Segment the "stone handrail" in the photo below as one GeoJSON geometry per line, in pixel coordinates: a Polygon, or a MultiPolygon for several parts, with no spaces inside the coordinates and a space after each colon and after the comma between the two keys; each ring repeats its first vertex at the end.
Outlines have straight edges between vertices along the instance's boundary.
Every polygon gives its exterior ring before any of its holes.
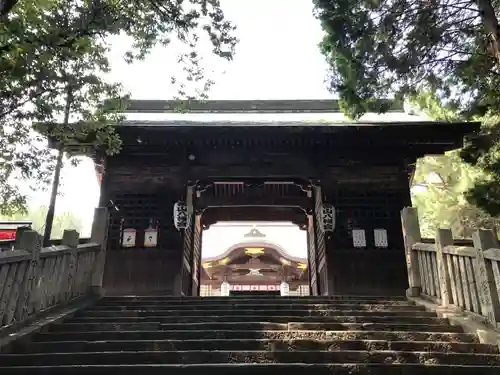
{"type": "MultiPolygon", "coordinates": [[[[4,241],[0,241],[0,252],[5,251],[9,251],[14,249],[16,242],[15,240],[8,240],[4,241]]],[[[50,240],[50,244],[51,246],[55,246],[62,245],[62,238],[57,238],[59,239],[52,239],[50,240]]],[[[79,244],[83,244],[90,243],[92,239],[88,238],[84,237],[85,238],[79,238],[79,244]]]]}
{"type": "Polygon", "coordinates": [[[402,210],[402,221],[409,281],[408,295],[414,297],[423,296],[445,307],[452,306],[481,317],[495,327],[500,327],[500,246],[493,230],[480,230],[474,233],[471,246],[458,246],[454,240],[450,229],[441,229],[437,231],[435,243],[423,242],[421,237],[416,208],[407,207],[402,210]]]}
{"type": "Polygon", "coordinates": [[[42,311],[60,305],[64,305],[77,298],[83,297],[102,285],[102,274],[104,266],[106,237],[108,220],[108,213],[106,208],[96,208],[92,230],[91,242],[79,245],[79,233],[74,230],[65,230],[61,245],[42,248],[42,238],[40,234],[31,230],[25,230],[17,232],[15,248],[11,251],[0,252],[0,328],[20,323],[35,316],[42,311]]]}

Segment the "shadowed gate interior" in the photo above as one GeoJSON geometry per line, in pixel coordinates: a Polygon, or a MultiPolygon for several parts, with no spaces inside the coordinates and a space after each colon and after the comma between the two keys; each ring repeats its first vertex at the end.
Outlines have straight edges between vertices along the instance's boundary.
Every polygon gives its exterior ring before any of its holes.
{"type": "MultiPolygon", "coordinates": [[[[325,294],[403,294],[408,283],[399,210],[411,204],[409,184],[418,158],[428,154],[439,154],[462,146],[463,136],[478,127],[476,123],[437,123],[426,121],[368,123],[341,123],[337,121],[247,120],[247,113],[339,112],[339,104],[335,101],[230,101],[189,102],[189,111],[196,113],[244,113],[243,120],[225,120],[209,121],[210,115],[192,120],[187,117],[173,118],[177,102],[159,101],[132,101],[128,111],[143,113],[168,112],[167,121],[124,121],[116,127],[122,141],[121,153],[111,156],[95,154],[95,162],[101,176],[101,206],[111,202],[117,209],[111,214],[103,285],[108,295],[199,294],[201,243],[203,229],[218,221],[292,221],[307,231],[309,277],[312,295],[325,294]],[[157,229],[157,240],[153,245],[147,241],[146,231],[152,226],[157,229]],[[125,228],[136,236],[132,244],[123,244],[125,228]]],[[[386,103],[391,111],[402,111],[402,104],[386,103]]]]}
{"type": "Polygon", "coordinates": [[[230,180],[221,180],[201,181],[187,186],[185,200],[174,204],[174,220],[176,228],[184,231],[184,244],[182,258],[181,295],[200,295],[201,247],[203,230],[223,218],[226,221],[247,220],[258,221],[291,221],[307,232],[308,258],[308,267],[311,295],[328,294],[328,281],[325,239],[324,232],[333,230],[333,221],[332,208],[321,201],[321,188],[306,180],[280,179],[235,178],[230,180]]]}

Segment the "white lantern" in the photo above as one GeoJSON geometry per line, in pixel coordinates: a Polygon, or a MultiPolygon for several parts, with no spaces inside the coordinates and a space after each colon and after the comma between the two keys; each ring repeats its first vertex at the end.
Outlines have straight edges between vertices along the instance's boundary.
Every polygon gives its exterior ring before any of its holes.
{"type": "Polygon", "coordinates": [[[280,295],[283,296],[289,296],[289,284],[284,281],[280,284],[280,295]]]}
{"type": "Polygon", "coordinates": [[[173,217],[174,225],[177,230],[185,229],[187,227],[188,223],[188,219],[187,206],[181,202],[177,202],[174,204],[173,211],[173,217]]]}
{"type": "Polygon", "coordinates": [[[223,281],[221,285],[221,296],[229,296],[230,294],[230,286],[228,282],[227,281],[223,281]]]}

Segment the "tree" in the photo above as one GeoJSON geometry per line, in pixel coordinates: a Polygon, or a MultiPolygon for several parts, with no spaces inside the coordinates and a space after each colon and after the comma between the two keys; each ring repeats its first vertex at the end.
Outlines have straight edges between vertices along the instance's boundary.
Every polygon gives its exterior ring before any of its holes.
{"type": "MultiPolygon", "coordinates": [[[[500,224],[500,220],[493,217],[468,199],[468,195],[478,181],[484,179],[485,173],[482,169],[473,166],[465,162],[460,156],[463,150],[455,150],[440,156],[427,156],[418,160],[413,180],[412,193],[413,204],[418,207],[424,235],[433,237],[438,228],[447,227],[451,228],[456,237],[470,237],[474,231],[480,228],[495,228],[500,224]]],[[[408,104],[415,110],[434,120],[440,120],[453,121],[458,119],[458,114],[443,105],[441,101],[434,93],[426,92],[421,92],[417,95],[412,97],[408,104]]]]}
{"type": "MultiPolygon", "coordinates": [[[[54,239],[61,239],[65,230],[77,230],[81,235],[84,226],[81,218],[68,211],[56,214],[53,226],[52,237],[54,239]]],[[[9,221],[21,220],[32,221],[32,229],[42,234],[44,230],[45,220],[48,208],[44,206],[39,206],[37,207],[29,207],[25,213],[19,213],[8,216],[0,216],[0,220],[9,221]]]]}
{"type": "Polygon", "coordinates": [[[499,126],[500,104],[500,27],[494,10],[500,5],[499,0],[436,0],[426,1],[404,0],[341,0],[335,1],[315,0],[315,14],[321,21],[325,34],[320,47],[331,68],[329,79],[330,89],[339,93],[344,112],[354,118],[361,116],[374,98],[392,96],[418,97],[423,92],[440,101],[440,108],[449,114],[448,120],[483,120],[486,125],[479,136],[469,140],[461,153],[462,158],[473,165],[480,167],[485,173],[466,194],[468,201],[494,216],[500,215],[500,130],[499,126]]]}
{"type": "Polygon", "coordinates": [[[418,208],[422,231],[425,237],[434,237],[438,228],[451,228],[454,235],[461,238],[470,238],[473,232],[479,228],[494,228],[500,224],[500,220],[492,217],[476,206],[468,202],[465,194],[473,187],[476,180],[481,177],[482,171],[467,164],[459,157],[459,151],[453,151],[441,156],[427,156],[418,160],[412,186],[412,202],[418,208]]]}
{"type": "MultiPolygon", "coordinates": [[[[47,135],[56,140],[62,148],[77,139],[89,149],[103,148],[109,153],[119,152],[120,142],[112,127],[120,118],[118,114],[126,98],[121,87],[103,78],[109,67],[107,56],[110,35],[126,35],[133,38],[134,44],[124,58],[129,62],[144,58],[155,45],[168,45],[175,37],[187,46],[188,52],[179,57],[186,66],[187,81],[203,85],[197,93],[201,95],[210,82],[205,76],[196,50],[202,35],[207,36],[213,47],[213,53],[225,59],[231,59],[236,41],[231,33],[235,28],[225,19],[218,0],[151,0],[143,3],[131,0],[33,0],[18,3],[0,22],[0,158],[0,211],[6,214],[26,208],[26,196],[17,189],[17,180],[35,180],[38,187],[47,185],[51,178],[54,166],[54,154],[45,147],[47,135]],[[66,111],[70,114],[65,124],[60,124],[66,111]],[[112,98],[102,106],[103,98],[112,98]]],[[[185,94],[184,83],[180,83],[180,93],[185,94]]]]}
{"type": "Polygon", "coordinates": [[[500,45],[499,28],[491,0],[436,0],[426,1],[404,0],[315,0],[315,14],[321,21],[325,35],[319,47],[331,66],[329,80],[331,90],[339,94],[346,111],[353,118],[365,113],[367,103],[378,97],[416,93],[423,89],[434,92],[448,101],[449,106],[465,113],[483,115],[492,106],[499,107],[498,86],[500,82],[500,45]]]}

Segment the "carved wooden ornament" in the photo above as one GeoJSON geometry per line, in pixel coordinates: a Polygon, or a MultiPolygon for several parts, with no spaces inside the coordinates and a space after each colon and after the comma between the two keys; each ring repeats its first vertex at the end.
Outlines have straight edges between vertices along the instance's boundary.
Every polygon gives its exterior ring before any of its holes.
{"type": "Polygon", "coordinates": [[[173,217],[174,225],[177,230],[181,230],[186,228],[188,224],[188,216],[187,207],[184,203],[180,202],[176,202],[174,205],[173,210],[173,217]]]}
{"type": "Polygon", "coordinates": [[[157,246],[158,232],[156,228],[146,228],[144,234],[144,247],[155,247],[157,246]]]}
{"type": "Polygon", "coordinates": [[[135,247],[136,243],[136,230],[132,228],[127,228],[123,230],[122,243],[122,247],[128,248],[135,247]]]}

